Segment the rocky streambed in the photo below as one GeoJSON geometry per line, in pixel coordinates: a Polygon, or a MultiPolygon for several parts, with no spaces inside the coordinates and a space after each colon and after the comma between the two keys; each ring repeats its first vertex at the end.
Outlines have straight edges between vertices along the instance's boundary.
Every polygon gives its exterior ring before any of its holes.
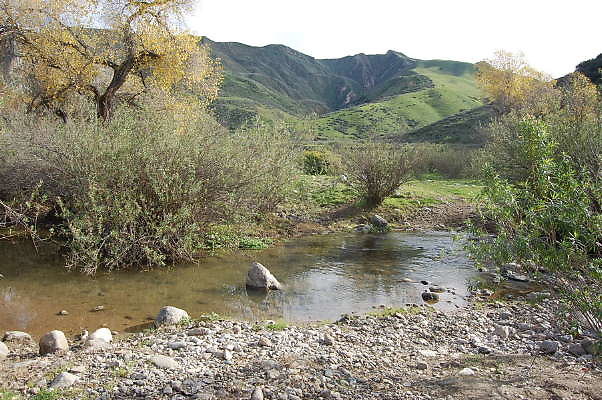
{"type": "Polygon", "coordinates": [[[427,306],[418,306],[401,309],[383,309],[372,315],[341,318],[337,323],[291,326],[267,322],[224,321],[203,319],[189,320],[184,310],[164,309],[157,318],[158,329],[126,336],[114,335],[107,329],[96,331],[82,341],[69,340],[65,348],[39,356],[39,346],[26,335],[13,333],[6,342],[9,353],[0,363],[1,388],[25,398],[126,399],[354,399],[600,399],[602,394],[602,375],[595,358],[592,338],[571,336],[556,326],[558,303],[552,299],[544,299],[540,304],[532,305],[516,300],[512,302],[484,302],[489,295],[479,291],[466,307],[453,313],[437,311],[427,306]],[[54,397],[47,397],[49,388],[53,388],[54,397]]]}

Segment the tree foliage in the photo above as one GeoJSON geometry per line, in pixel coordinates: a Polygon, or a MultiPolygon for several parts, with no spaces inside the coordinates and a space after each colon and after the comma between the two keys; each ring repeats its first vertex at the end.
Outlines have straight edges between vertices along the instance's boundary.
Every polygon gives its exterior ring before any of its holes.
{"type": "Polygon", "coordinates": [[[476,79],[478,84],[487,95],[499,112],[505,112],[528,105],[532,106],[540,104],[539,100],[544,97],[553,86],[552,78],[546,74],[535,69],[528,64],[523,54],[516,54],[500,50],[495,53],[493,58],[477,63],[477,70],[476,79]]]}
{"type": "Polygon", "coordinates": [[[65,120],[76,98],[89,98],[95,104],[98,116],[105,120],[111,119],[117,103],[136,105],[146,96],[163,99],[159,105],[164,111],[174,106],[173,92],[177,91],[180,104],[209,102],[216,98],[221,78],[220,65],[212,60],[206,47],[199,45],[199,39],[183,30],[182,16],[189,11],[194,0],[0,0],[0,38],[5,43],[14,43],[18,49],[16,53],[19,81],[17,87],[19,94],[27,104],[27,111],[51,110],[65,120]]]}

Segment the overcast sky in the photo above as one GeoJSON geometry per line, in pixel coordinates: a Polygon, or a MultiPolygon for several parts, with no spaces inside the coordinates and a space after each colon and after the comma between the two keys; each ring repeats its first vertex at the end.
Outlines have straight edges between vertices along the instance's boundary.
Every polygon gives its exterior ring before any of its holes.
{"type": "Polygon", "coordinates": [[[251,45],[283,44],[317,58],[334,58],[361,53],[372,54],[383,53],[390,49],[402,52],[410,57],[422,59],[445,59],[474,62],[490,57],[496,49],[524,52],[533,66],[558,77],[574,70],[576,63],[602,54],[602,32],[600,23],[602,16],[602,0],[384,0],[311,0],[297,1],[275,0],[200,0],[196,13],[189,20],[190,29],[217,41],[236,41],[251,45]]]}

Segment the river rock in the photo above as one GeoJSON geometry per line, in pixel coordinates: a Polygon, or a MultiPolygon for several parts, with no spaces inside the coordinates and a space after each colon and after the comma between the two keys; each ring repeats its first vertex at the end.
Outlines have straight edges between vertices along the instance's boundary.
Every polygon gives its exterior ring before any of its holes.
{"type": "Polygon", "coordinates": [[[262,336],[258,341],[258,345],[262,347],[271,347],[273,344],[269,338],[262,336]]]}
{"type": "Polygon", "coordinates": [[[149,358],[149,361],[153,363],[156,367],[163,369],[177,369],[179,366],[178,362],[171,358],[166,356],[160,355],[154,355],[149,358]]]}
{"type": "Polygon", "coordinates": [[[513,333],[511,327],[507,326],[497,325],[493,333],[498,336],[502,339],[506,339],[513,333]]]}
{"type": "Polygon", "coordinates": [[[379,215],[374,214],[370,218],[370,222],[376,227],[381,229],[389,227],[388,226],[388,221],[379,215]]]}
{"type": "Polygon", "coordinates": [[[459,375],[462,376],[471,376],[475,375],[475,371],[473,369],[469,368],[465,368],[460,371],[459,370],[459,375]]]}
{"type": "Polygon", "coordinates": [[[592,339],[586,338],[582,340],[581,340],[580,344],[587,354],[594,355],[596,355],[598,351],[597,352],[596,344],[592,339]]]}
{"type": "Polygon", "coordinates": [[[73,385],[79,380],[79,377],[70,373],[66,372],[62,372],[50,383],[49,388],[52,389],[58,389],[71,387],[73,385]]]}
{"type": "Polygon", "coordinates": [[[331,335],[327,334],[325,334],[322,339],[322,343],[325,345],[331,346],[334,345],[335,341],[333,337],[331,335]]]}
{"type": "Polygon", "coordinates": [[[88,339],[85,343],[84,347],[88,350],[88,351],[93,352],[104,350],[111,348],[111,344],[108,342],[102,339],[88,339]]]}
{"type": "Polygon", "coordinates": [[[112,332],[107,328],[100,328],[89,335],[88,340],[88,341],[95,340],[102,340],[108,343],[112,341],[113,340],[112,336],[112,332]]]}
{"type": "Polygon", "coordinates": [[[211,333],[210,329],[201,327],[199,328],[194,328],[187,331],[187,335],[190,336],[205,336],[210,334],[211,333]]]}
{"type": "Polygon", "coordinates": [[[158,327],[162,325],[175,325],[181,322],[182,320],[190,318],[188,313],[184,310],[171,306],[166,306],[161,309],[155,320],[155,325],[158,327]]]}
{"type": "Polygon", "coordinates": [[[569,353],[570,353],[577,357],[587,354],[581,343],[573,343],[575,344],[570,344],[567,349],[569,353]]]}
{"type": "Polygon", "coordinates": [[[545,340],[540,343],[540,347],[539,347],[541,351],[547,354],[553,354],[557,352],[559,348],[560,344],[559,342],[550,340],[545,340]]]}
{"type": "Polygon", "coordinates": [[[256,387],[252,393],[251,398],[251,400],[264,400],[264,397],[262,389],[260,387],[256,387]]]}
{"type": "Polygon", "coordinates": [[[69,350],[69,346],[65,335],[62,331],[54,330],[49,332],[42,336],[39,342],[39,351],[40,355],[43,355],[60,351],[65,351],[69,350]]]}
{"type": "Polygon", "coordinates": [[[248,272],[246,282],[246,286],[253,288],[281,290],[281,285],[275,277],[271,273],[268,269],[258,262],[254,262],[248,272]]]}
{"type": "Polygon", "coordinates": [[[9,350],[7,346],[2,342],[0,342],[0,360],[1,360],[5,359],[8,355],[9,354],[9,350]]]}
{"type": "Polygon", "coordinates": [[[32,337],[27,333],[19,331],[6,331],[2,340],[4,342],[21,342],[32,341],[32,337]]]}
{"type": "Polygon", "coordinates": [[[445,288],[438,286],[432,286],[429,288],[430,292],[437,293],[443,293],[445,292],[445,288]]]}
{"type": "Polygon", "coordinates": [[[430,292],[423,292],[421,295],[422,299],[427,302],[432,301],[439,301],[439,297],[438,294],[430,292]]]}

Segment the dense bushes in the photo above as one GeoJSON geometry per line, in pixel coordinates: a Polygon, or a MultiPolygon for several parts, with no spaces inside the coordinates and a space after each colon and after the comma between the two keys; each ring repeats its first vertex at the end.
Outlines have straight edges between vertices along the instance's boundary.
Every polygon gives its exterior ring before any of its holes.
{"type": "Polygon", "coordinates": [[[555,287],[559,289],[568,310],[574,314],[573,322],[582,324],[602,335],[602,201],[602,176],[601,172],[602,126],[600,115],[602,103],[597,92],[590,90],[578,75],[570,84],[558,92],[558,98],[551,104],[546,104],[547,113],[534,116],[523,110],[506,115],[493,125],[490,131],[492,139],[486,150],[487,157],[484,216],[494,224],[497,236],[490,242],[480,242],[472,251],[482,263],[499,265],[509,262],[518,262],[529,272],[536,274],[546,270],[555,287]]]}
{"type": "Polygon", "coordinates": [[[413,174],[413,165],[416,158],[415,151],[408,146],[372,143],[342,147],[340,151],[342,162],[342,169],[350,186],[355,189],[368,208],[380,205],[386,197],[393,195],[400,186],[411,178],[413,174]]]}
{"type": "Polygon", "coordinates": [[[478,150],[469,147],[461,146],[453,146],[441,144],[415,144],[416,156],[416,162],[414,167],[416,174],[436,174],[446,178],[461,178],[474,177],[479,174],[478,169],[475,165],[475,160],[479,154],[478,150]]]}
{"type": "Polygon", "coordinates": [[[167,116],[141,112],[135,114],[123,113],[107,124],[99,123],[93,118],[86,122],[76,121],[65,125],[44,121],[41,130],[26,122],[20,131],[10,130],[0,137],[5,152],[0,160],[0,173],[3,179],[3,198],[14,199],[29,192],[40,183],[40,192],[46,195],[61,222],[61,233],[68,249],[68,265],[92,274],[99,268],[110,270],[135,265],[142,267],[161,265],[172,261],[191,258],[203,245],[203,237],[210,224],[251,216],[271,209],[283,199],[289,187],[297,156],[285,131],[257,126],[231,134],[209,118],[199,116],[187,123],[186,132],[174,133],[174,119],[167,116]]]}

